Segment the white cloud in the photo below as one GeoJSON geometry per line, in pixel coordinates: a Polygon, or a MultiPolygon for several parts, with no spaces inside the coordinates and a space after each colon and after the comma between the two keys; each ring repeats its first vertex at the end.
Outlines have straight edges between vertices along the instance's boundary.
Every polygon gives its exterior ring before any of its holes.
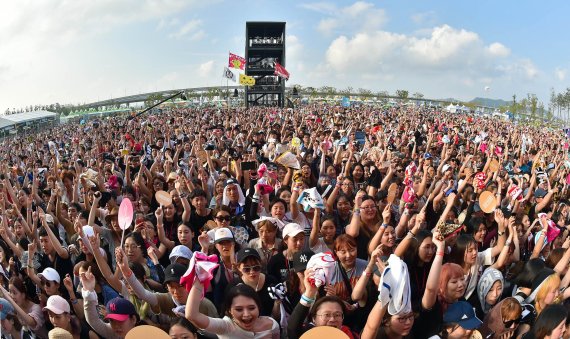
{"type": "Polygon", "coordinates": [[[112,47],[106,44],[101,46],[101,38],[108,34],[124,34],[123,28],[150,23],[155,30],[161,27],[159,21],[163,20],[162,26],[166,26],[170,23],[176,23],[175,19],[169,18],[191,7],[195,8],[203,6],[203,2],[196,0],[113,0],[79,1],[58,0],[44,1],[23,0],[15,2],[8,1],[0,3],[0,40],[3,44],[0,53],[0,93],[5,93],[0,98],[0,112],[7,107],[18,107],[30,104],[50,104],[56,101],[77,103],[110,97],[143,90],[143,79],[158,79],[159,75],[152,70],[126,75],[127,69],[136,68],[136,63],[124,64],[124,58],[118,57],[112,47]],[[30,93],[34,96],[31,100],[30,93]]]}
{"type": "Polygon", "coordinates": [[[436,15],[435,11],[432,10],[424,12],[416,13],[411,16],[411,20],[416,24],[419,25],[423,25],[425,24],[430,25],[436,22],[436,15]]]}
{"type": "Polygon", "coordinates": [[[500,43],[496,42],[491,44],[487,47],[488,52],[492,55],[502,57],[506,57],[510,55],[510,49],[500,43]]]}
{"type": "Polygon", "coordinates": [[[300,7],[326,15],[326,17],[320,20],[317,26],[318,31],[326,35],[330,35],[336,30],[341,30],[344,32],[348,30],[376,30],[386,23],[387,19],[386,12],[382,9],[378,8],[372,3],[361,1],[357,1],[351,5],[344,7],[339,7],[334,4],[324,2],[305,4],[300,7]]]}
{"type": "Polygon", "coordinates": [[[374,89],[388,89],[405,88],[437,97],[445,96],[445,93],[456,93],[460,97],[462,93],[469,93],[466,98],[471,99],[475,96],[485,96],[480,92],[483,87],[491,84],[496,90],[492,93],[497,96],[502,91],[511,95],[514,87],[521,88],[520,83],[529,84],[538,81],[542,73],[530,59],[511,56],[510,48],[498,42],[488,44],[475,32],[446,25],[441,25],[413,34],[400,34],[384,30],[362,31],[351,36],[343,35],[336,37],[330,44],[325,54],[325,63],[309,72],[309,76],[313,82],[337,83],[341,89],[348,83],[354,87],[364,87],[374,89]]]}
{"type": "Polygon", "coordinates": [[[211,76],[212,76],[212,72],[214,68],[214,62],[215,61],[211,60],[209,61],[208,61],[199,65],[198,70],[198,75],[203,78],[207,78],[211,76]]]}
{"type": "Polygon", "coordinates": [[[554,72],[556,79],[560,80],[558,81],[563,81],[566,79],[567,73],[567,69],[565,69],[557,67],[554,72]]]}
{"type": "Polygon", "coordinates": [[[317,12],[324,14],[329,14],[335,11],[336,9],[336,5],[332,3],[324,2],[320,2],[316,3],[311,3],[301,4],[300,7],[317,12]]]}
{"type": "Polygon", "coordinates": [[[202,25],[202,20],[195,19],[189,21],[183,25],[178,28],[176,32],[170,34],[169,37],[176,39],[188,38],[190,40],[199,40],[205,36],[205,31],[200,28],[202,25]]]}
{"type": "Polygon", "coordinates": [[[464,56],[469,53],[472,47],[478,47],[480,40],[476,33],[463,30],[457,30],[447,25],[444,25],[434,28],[429,38],[419,38],[411,37],[405,41],[404,51],[419,63],[435,65],[440,65],[448,62],[455,57],[464,56]]]}

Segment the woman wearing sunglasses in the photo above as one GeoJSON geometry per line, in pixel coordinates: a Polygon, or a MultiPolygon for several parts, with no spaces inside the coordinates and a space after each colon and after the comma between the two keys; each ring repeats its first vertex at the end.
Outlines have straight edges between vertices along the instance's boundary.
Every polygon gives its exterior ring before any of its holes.
{"type": "Polygon", "coordinates": [[[494,334],[494,338],[514,338],[519,327],[519,325],[522,319],[522,308],[519,302],[515,298],[509,297],[503,300],[493,307],[487,314],[480,329],[481,334],[485,338],[487,338],[494,334]]]}
{"type": "Polygon", "coordinates": [[[239,284],[245,284],[253,288],[258,294],[261,302],[260,315],[267,316],[271,316],[272,311],[274,304],[274,300],[269,296],[268,287],[275,285],[277,282],[270,276],[265,275],[262,271],[261,258],[257,250],[250,248],[244,248],[237,253],[236,258],[236,266],[240,277],[235,279],[227,288],[230,288],[239,284]]]}

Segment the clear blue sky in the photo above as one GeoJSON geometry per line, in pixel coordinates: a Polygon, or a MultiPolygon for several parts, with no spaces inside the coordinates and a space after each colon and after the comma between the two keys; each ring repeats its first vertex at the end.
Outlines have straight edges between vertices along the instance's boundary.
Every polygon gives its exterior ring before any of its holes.
{"type": "Polygon", "coordinates": [[[81,103],[155,90],[225,84],[221,77],[228,51],[244,55],[245,21],[287,21],[287,69],[292,74],[288,85],[349,87],[393,92],[397,89],[407,89],[411,93],[420,92],[429,97],[468,100],[480,96],[510,100],[514,93],[520,98],[535,92],[547,107],[550,88],[560,91],[568,87],[569,45],[561,35],[570,25],[566,17],[570,7],[567,1],[532,2],[528,1],[327,1],[318,2],[245,0],[241,1],[155,0],[37,1],[25,0],[0,3],[0,111],[32,104],[81,103]]]}

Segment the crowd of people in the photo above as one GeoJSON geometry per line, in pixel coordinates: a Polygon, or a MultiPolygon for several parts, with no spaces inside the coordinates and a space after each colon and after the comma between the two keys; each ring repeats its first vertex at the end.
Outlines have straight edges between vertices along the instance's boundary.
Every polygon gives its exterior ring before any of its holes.
{"type": "Polygon", "coordinates": [[[299,338],[324,326],[333,327],[346,338],[569,338],[569,306],[570,222],[568,141],[562,131],[418,107],[352,107],[311,104],[294,109],[260,108],[221,110],[210,108],[166,109],[158,113],[93,120],[83,124],[64,124],[35,134],[2,140],[0,147],[0,318],[2,338],[124,338],[132,328],[148,325],[160,328],[174,338],[299,338]],[[122,225],[120,211],[128,200],[134,209],[131,225],[122,225]]]}

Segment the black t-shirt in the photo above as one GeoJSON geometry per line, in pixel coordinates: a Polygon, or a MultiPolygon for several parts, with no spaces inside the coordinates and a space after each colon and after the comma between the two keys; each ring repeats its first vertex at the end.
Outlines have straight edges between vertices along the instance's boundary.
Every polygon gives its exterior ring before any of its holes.
{"type": "Polygon", "coordinates": [[[288,280],[289,274],[293,274],[293,265],[292,261],[287,260],[284,255],[280,252],[271,257],[268,263],[267,268],[268,275],[272,276],[276,280],[279,282],[285,282],[288,280]]]}
{"type": "Polygon", "coordinates": [[[436,301],[434,305],[431,310],[427,310],[420,306],[419,316],[415,319],[414,324],[412,328],[412,332],[415,338],[428,338],[439,333],[442,329],[443,317],[443,311],[439,301],[436,301]]]}
{"type": "Polygon", "coordinates": [[[46,268],[50,267],[54,269],[59,273],[60,277],[60,285],[63,286],[63,280],[68,273],[73,278],[73,264],[70,257],[64,259],[55,252],[54,255],[56,259],[52,262],[49,258],[49,256],[44,253],[39,255],[39,260],[40,266],[37,272],[39,274],[46,268]]]}
{"type": "MultiPolygon", "coordinates": [[[[256,293],[259,295],[261,302],[261,306],[260,315],[265,316],[271,316],[274,303],[274,300],[269,296],[268,287],[276,285],[278,283],[275,278],[269,275],[265,275],[265,281],[263,287],[256,293]]],[[[241,283],[244,283],[241,277],[236,279],[228,285],[227,290],[241,283]]]]}
{"type": "Polygon", "coordinates": [[[210,211],[206,216],[201,216],[196,213],[196,210],[193,209],[190,215],[189,224],[192,229],[194,233],[194,238],[196,241],[199,234],[200,236],[200,230],[206,223],[208,221],[213,219],[210,211]]]}

